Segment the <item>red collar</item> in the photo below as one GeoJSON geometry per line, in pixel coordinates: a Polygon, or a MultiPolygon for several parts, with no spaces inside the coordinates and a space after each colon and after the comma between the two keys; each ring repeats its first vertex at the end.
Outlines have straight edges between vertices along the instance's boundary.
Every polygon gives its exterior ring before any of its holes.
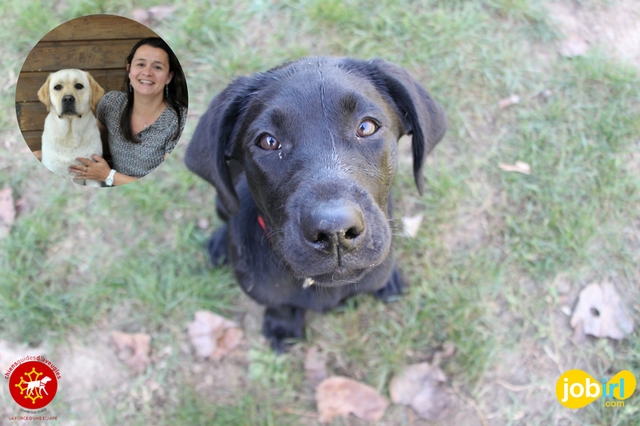
{"type": "Polygon", "coordinates": [[[257,219],[259,225],[266,235],[268,238],[269,236],[269,231],[268,231],[266,222],[262,214],[258,214],[257,219]]]}

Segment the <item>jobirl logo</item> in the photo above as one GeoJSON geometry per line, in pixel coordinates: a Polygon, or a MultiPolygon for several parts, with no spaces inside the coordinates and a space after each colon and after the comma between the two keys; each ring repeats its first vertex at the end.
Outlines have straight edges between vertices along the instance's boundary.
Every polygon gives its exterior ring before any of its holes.
{"type": "Polygon", "coordinates": [[[581,370],[574,369],[566,372],[561,375],[556,384],[556,396],[559,402],[567,408],[576,409],[584,407],[602,396],[605,398],[603,407],[624,407],[624,401],[633,395],[636,388],[636,380],[634,376],[630,371],[626,370],[621,371],[608,381],[606,378],[601,381],[596,380],[589,374],[581,370]]]}

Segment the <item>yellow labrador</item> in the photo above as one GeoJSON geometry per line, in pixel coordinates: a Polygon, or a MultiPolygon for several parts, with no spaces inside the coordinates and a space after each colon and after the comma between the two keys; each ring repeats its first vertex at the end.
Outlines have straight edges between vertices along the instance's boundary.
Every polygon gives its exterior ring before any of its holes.
{"type": "MultiPolygon", "coordinates": [[[[68,168],[72,164],[78,164],[76,158],[80,157],[89,158],[94,154],[102,155],[102,145],[99,132],[94,114],[99,101],[104,94],[104,90],[89,73],[78,69],[64,69],[49,75],[48,79],[38,91],[39,100],[44,103],[49,113],[46,118],[42,138],[42,163],[53,172],[65,178],[73,178],[68,168]]],[[[99,187],[102,183],[91,180],[76,180],[74,182],[86,185],[99,187]]]]}

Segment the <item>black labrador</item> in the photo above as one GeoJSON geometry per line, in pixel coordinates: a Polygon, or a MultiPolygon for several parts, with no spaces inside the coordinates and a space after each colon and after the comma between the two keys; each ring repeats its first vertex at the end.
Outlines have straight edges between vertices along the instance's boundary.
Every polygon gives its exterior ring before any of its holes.
{"type": "Polygon", "coordinates": [[[390,191],[398,163],[398,140],[403,135],[412,135],[413,171],[419,193],[423,191],[423,168],[425,157],[443,136],[446,128],[444,111],[403,68],[381,60],[364,61],[346,58],[315,57],[299,60],[250,77],[240,77],[215,97],[199,122],[185,155],[187,167],[217,188],[217,213],[227,223],[214,234],[207,246],[214,265],[225,259],[231,263],[241,287],[252,298],[266,307],[262,331],[277,352],[284,351],[290,339],[303,338],[304,310],[327,311],[357,293],[372,293],[381,300],[402,293],[402,283],[394,262],[392,244],[390,191]]]}

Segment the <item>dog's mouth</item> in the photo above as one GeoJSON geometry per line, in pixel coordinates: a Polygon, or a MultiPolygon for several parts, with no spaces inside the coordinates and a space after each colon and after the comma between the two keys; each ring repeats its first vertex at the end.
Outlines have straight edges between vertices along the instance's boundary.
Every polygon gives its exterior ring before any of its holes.
{"type": "Polygon", "coordinates": [[[61,114],[58,116],[61,118],[64,116],[77,116],[81,118],[83,116],[77,112],[75,107],[75,103],[68,102],[70,103],[63,103],[62,108],[61,114]]]}
{"type": "MultiPolygon", "coordinates": [[[[302,242],[300,238],[279,238],[274,248],[278,252],[283,254],[282,259],[293,273],[300,278],[303,287],[317,286],[322,287],[338,287],[358,283],[370,272],[382,263],[386,259],[390,249],[389,241],[385,237],[379,238],[363,234],[358,246],[348,250],[342,247],[321,245],[316,242],[302,242]]],[[[386,234],[386,230],[381,225],[380,234],[386,234]]]]}
{"type": "Polygon", "coordinates": [[[347,270],[340,268],[331,272],[310,277],[306,277],[302,279],[302,287],[306,289],[313,286],[324,287],[338,287],[346,285],[358,283],[366,275],[370,268],[362,268],[351,270],[347,270]]]}
{"type": "Polygon", "coordinates": [[[59,118],[68,117],[75,117],[82,118],[82,114],[79,114],[74,111],[63,111],[62,114],[59,115],[59,118]]]}

